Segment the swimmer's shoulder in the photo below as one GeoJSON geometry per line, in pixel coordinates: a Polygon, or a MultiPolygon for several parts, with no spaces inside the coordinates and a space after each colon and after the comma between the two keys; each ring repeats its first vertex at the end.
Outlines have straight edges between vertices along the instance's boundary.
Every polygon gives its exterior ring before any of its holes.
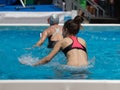
{"type": "Polygon", "coordinates": [[[86,41],[82,38],[78,37],[78,40],[81,44],[86,45],[86,41]]]}
{"type": "Polygon", "coordinates": [[[51,35],[53,33],[54,29],[54,28],[55,27],[51,26],[49,27],[45,30],[43,31],[49,35],[51,35]]]}
{"type": "Polygon", "coordinates": [[[58,25],[53,25],[49,27],[52,29],[57,29],[55,28],[61,29],[64,27],[62,26],[61,26],[57,24],[58,25]]]}
{"type": "MultiPolygon", "coordinates": [[[[67,38],[63,38],[61,41],[62,46],[70,45],[69,44],[70,42],[71,44],[70,39],[71,38],[65,37],[67,38]]],[[[71,41],[72,41],[72,40],[71,39],[71,41]]]]}

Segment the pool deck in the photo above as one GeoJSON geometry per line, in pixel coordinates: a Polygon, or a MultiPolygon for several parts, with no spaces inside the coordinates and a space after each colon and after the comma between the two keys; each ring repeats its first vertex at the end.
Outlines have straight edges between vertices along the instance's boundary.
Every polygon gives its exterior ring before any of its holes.
{"type": "MultiPolygon", "coordinates": [[[[68,11],[66,12],[60,11],[56,12],[0,12],[0,24],[7,24],[11,25],[20,24],[29,24],[27,25],[34,24],[48,24],[47,21],[48,17],[53,14],[57,14],[60,18],[60,24],[63,24],[64,22],[64,16],[69,16],[69,15],[73,17],[77,16],[76,15],[76,11],[68,11]]],[[[87,21],[85,21],[85,23],[90,23],[87,21]]]]}
{"type": "Polygon", "coordinates": [[[17,24],[46,24],[47,22],[47,18],[54,13],[58,14],[59,13],[63,13],[61,12],[48,12],[50,13],[44,12],[0,12],[0,24],[14,24],[12,25],[17,24]]]}
{"type": "MultiPolygon", "coordinates": [[[[0,6],[0,25],[3,24],[7,24],[11,25],[20,24],[18,25],[23,24],[29,24],[27,25],[34,24],[49,24],[47,23],[47,19],[50,15],[54,14],[58,14],[61,17],[60,22],[60,23],[64,23],[63,18],[63,16],[68,15],[72,16],[73,17],[78,14],[77,13],[75,10],[69,11],[66,12],[61,9],[62,8],[57,7],[54,5],[36,5],[32,6],[35,7],[35,9],[25,8],[23,8],[23,7],[19,5],[18,6],[12,5],[14,6],[0,6]],[[14,9],[17,7],[21,7],[23,9],[18,10],[14,9]]],[[[99,24],[120,24],[120,19],[114,18],[92,18],[89,20],[84,20],[84,23],[99,24]]]]}
{"type": "Polygon", "coordinates": [[[11,25],[18,24],[47,24],[47,19],[51,14],[56,13],[54,14],[59,14],[64,13],[62,9],[58,7],[54,6],[56,5],[51,4],[49,5],[31,5],[24,7],[23,7],[20,5],[6,5],[0,6],[0,24],[11,24],[9,25],[13,24],[11,25]],[[19,10],[15,9],[19,7],[20,8],[19,10]],[[29,7],[34,7],[33,9],[29,7]],[[27,8],[28,7],[30,8],[27,8]]]}
{"type": "Polygon", "coordinates": [[[66,12],[61,11],[57,12],[0,12],[0,24],[14,24],[12,25],[17,24],[47,24],[47,20],[49,16],[53,14],[57,14],[61,17],[60,22],[61,23],[63,23],[63,16],[67,14],[68,15],[72,14],[70,13],[72,12],[66,12]]]}
{"type": "MultiPolygon", "coordinates": [[[[70,15],[74,17],[76,14],[70,11],[66,12],[60,11],[56,12],[0,12],[0,25],[49,25],[47,21],[48,17],[53,14],[56,14],[60,16],[60,24],[63,24],[64,22],[64,16],[66,15],[70,15]]],[[[90,24],[95,25],[100,24],[98,25],[102,24],[103,26],[107,24],[108,26],[108,24],[111,25],[120,25],[120,23],[115,23],[116,21],[116,20],[113,20],[111,18],[109,22],[111,22],[111,23],[107,23],[108,21],[108,19],[103,20],[105,19],[95,19],[94,20],[93,22],[90,21],[90,23],[88,20],[84,20],[83,24],[88,24],[86,25],[90,24]],[[100,23],[98,23],[99,20],[99,22],[102,22],[100,23]],[[114,21],[115,21],[114,23],[113,21],[114,21]],[[98,20],[96,21],[95,21],[96,20],[98,20]]]]}

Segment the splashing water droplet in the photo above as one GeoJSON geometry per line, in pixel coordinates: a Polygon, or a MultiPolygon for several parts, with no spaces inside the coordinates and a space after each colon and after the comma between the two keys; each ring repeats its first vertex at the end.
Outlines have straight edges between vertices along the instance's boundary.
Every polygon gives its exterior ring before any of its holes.
{"type": "Polygon", "coordinates": [[[26,55],[22,55],[22,56],[18,58],[19,62],[23,64],[32,66],[33,64],[39,61],[39,58],[37,57],[32,57],[32,55],[28,54],[26,55]]]}

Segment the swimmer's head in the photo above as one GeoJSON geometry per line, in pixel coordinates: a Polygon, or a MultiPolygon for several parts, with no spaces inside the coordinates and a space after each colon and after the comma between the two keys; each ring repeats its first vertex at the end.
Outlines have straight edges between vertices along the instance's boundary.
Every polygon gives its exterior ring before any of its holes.
{"type": "Polygon", "coordinates": [[[48,18],[50,26],[51,25],[58,24],[59,22],[59,17],[56,15],[54,14],[52,15],[48,18]]]}

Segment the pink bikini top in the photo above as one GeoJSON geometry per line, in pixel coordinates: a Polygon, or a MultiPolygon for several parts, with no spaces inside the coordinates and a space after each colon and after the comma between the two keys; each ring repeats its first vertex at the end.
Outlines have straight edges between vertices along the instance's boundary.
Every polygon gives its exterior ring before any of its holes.
{"type": "Polygon", "coordinates": [[[80,49],[86,52],[87,52],[85,47],[79,42],[77,37],[75,36],[72,36],[68,38],[71,38],[73,42],[71,43],[73,44],[71,44],[62,50],[65,55],[67,54],[67,52],[73,49],[80,49]]]}

